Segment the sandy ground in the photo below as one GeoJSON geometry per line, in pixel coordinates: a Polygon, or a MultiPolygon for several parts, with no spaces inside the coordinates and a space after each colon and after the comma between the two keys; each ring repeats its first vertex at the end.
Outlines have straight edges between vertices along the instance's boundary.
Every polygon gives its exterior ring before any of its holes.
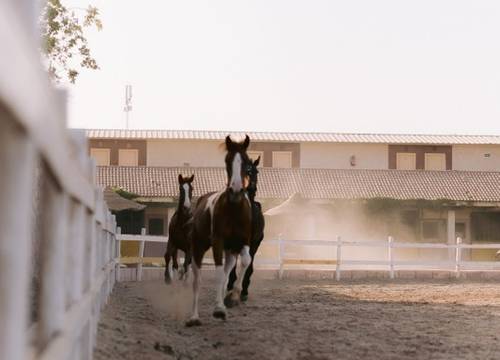
{"type": "Polygon", "coordinates": [[[208,279],[203,282],[200,304],[201,327],[187,328],[183,324],[190,310],[191,289],[179,283],[168,287],[161,282],[123,283],[117,284],[110,301],[103,313],[99,327],[95,359],[300,359],[500,359],[500,284],[492,282],[406,282],[368,281],[336,284],[330,280],[275,280],[255,279],[249,301],[237,308],[230,309],[227,322],[211,318],[214,299],[213,282],[208,279]]]}

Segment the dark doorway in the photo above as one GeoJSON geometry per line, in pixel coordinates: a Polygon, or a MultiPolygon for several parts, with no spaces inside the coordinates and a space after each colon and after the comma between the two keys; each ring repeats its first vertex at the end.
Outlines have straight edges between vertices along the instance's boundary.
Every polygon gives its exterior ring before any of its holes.
{"type": "Polygon", "coordinates": [[[164,219],[162,218],[150,218],[148,222],[149,234],[152,235],[165,235],[164,230],[164,219]]]}
{"type": "Polygon", "coordinates": [[[144,211],[137,211],[126,210],[115,213],[116,217],[117,224],[121,229],[122,234],[141,234],[141,230],[144,226],[144,211]]]}

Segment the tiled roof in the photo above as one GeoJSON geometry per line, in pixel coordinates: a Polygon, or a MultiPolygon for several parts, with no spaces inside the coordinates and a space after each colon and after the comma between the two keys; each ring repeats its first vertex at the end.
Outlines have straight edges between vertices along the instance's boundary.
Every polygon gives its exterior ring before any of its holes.
{"type": "MultiPolygon", "coordinates": [[[[458,201],[500,202],[500,172],[448,171],[438,171],[366,170],[316,169],[288,169],[262,168],[259,173],[258,198],[287,198],[297,192],[307,198],[326,199],[360,199],[379,198],[436,200],[443,199],[458,201]]],[[[105,186],[118,186],[130,192],[149,198],[177,197],[178,193],[177,177],[179,173],[186,175],[195,174],[194,191],[195,197],[210,191],[223,189],[226,179],[225,168],[140,167],[127,167],[111,166],[109,167],[98,167],[97,176],[98,184],[105,186]]]]}
{"type": "Polygon", "coordinates": [[[191,130],[131,130],[93,129],[86,131],[88,137],[96,139],[178,139],[187,140],[192,139],[221,141],[229,134],[239,137],[243,137],[247,133],[253,141],[307,142],[359,143],[405,144],[432,144],[436,145],[443,144],[500,144],[500,135],[441,135],[407,134],[384,134],[328,133],[300,132],[243,132],[191,130]]]}

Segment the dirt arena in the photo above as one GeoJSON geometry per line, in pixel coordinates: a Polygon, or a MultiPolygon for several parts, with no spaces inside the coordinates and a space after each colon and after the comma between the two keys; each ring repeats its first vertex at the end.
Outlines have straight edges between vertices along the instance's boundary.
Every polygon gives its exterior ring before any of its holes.
{"type": "Polygon", "coordinates": [[[186,329],[184,322],[190,310],[191,290],[179,283],[169,287],[158,281],[118,283],[109,303],[103,312],[98,332],[95,360],[122,359],[309,359],[500,359],[500,282],[440,281],[429,282],[380,280],[336,283],[331,280],[287,280],[255,279],[249,301],[240,307],[229,310],[228,319],[224,322],[211,317],[214,299],[213,282],[209,279],[203,282],[200,303],[200,316],[204,326],[186,329]]]}

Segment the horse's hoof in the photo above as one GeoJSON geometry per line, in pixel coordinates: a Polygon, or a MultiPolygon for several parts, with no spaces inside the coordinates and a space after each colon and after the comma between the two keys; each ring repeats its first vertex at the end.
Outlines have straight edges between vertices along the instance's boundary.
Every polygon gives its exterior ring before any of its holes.
{"type": "Polygon", "coordinates": [[[165,277],[164,280],[165,284],[170,285],[172,281],[170,278],[165,277]]]}
{"type": "Polygon", "coordinates": [[[183,270],[181,270],[178,272],[178,276],[179,280],[183,280],[186,274],[183,270]]]}
{"type": "Polygon", "coordinates": [[[240,299],[242,302],[246,302],[248,299],[248,294],[241,294],[240,299]]]}
{"type": "Polygon", "coordinates": [[[221,309],[215,309],[213,313],[213,317],[216,318],[223,320],[226,320],[226,311],[221,309]]]}
{"type": "Polygon", "coordinates": [[[191,319],[189,319],[185,324],[186,327],[201,326],[202,324],[200,320],[201,319],[195,318],[191,319]]]}
{"type": "Polygon", "coordinates": [[[234,299],[233,300],[232,293],[228,293],[224,299],[224,304],[227,308],[231,308],[239,305],[239,301],[238,301],[234,299]]]}

